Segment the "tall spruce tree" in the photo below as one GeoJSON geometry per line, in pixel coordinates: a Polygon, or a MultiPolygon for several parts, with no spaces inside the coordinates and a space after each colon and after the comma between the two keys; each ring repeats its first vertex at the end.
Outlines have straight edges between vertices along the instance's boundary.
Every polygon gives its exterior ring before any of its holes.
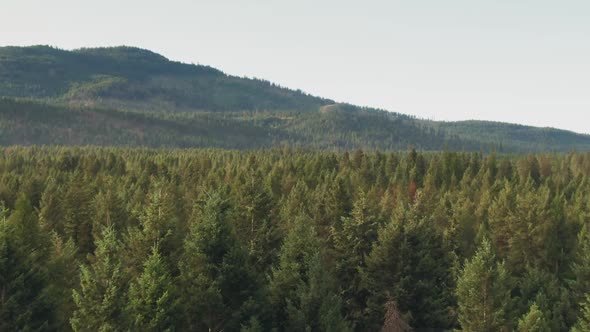
{"type": "Polygon", "coordinates": [[[139,275],[146,257],[148,257],[154,245],[158,246],[163,258],[169,266],[173,266],[178,259],[182,241],[178,225],[178,219],[173,202],[167,199],[169,194],[162,188],[162,184],[156,184],[149,194],[147,203],[139,213],[139,225],[135,226],[129,228],[125,239],[128,267],[133,277],[139,275]]]}
{"type": "Polygon", "coordinates": [[[442,236],[427,220],[419,220],[417,216],[410,212],[399,210],[389,224],[382,228],[379,233],[379,237],[366,261],[366,268],[363,272],[363,284],[369,294],[366,311],[369,316],[368,327],[375,329],[383,324],[382,319],[385,315],[385,306],[388,301],[394,301],[399,311],[410,325],[416,328],[450,328],[453,320],[449,313],[454,303],[453,294],[454,283],[452,271],[453,263],[450,253],[444,245],[442,236]]]}
{"type": "Polygon", "coordinates": [[[79,264],[76,259],[77,249],[71,238],[66,242],[57,233],[53,233],[51,249],[48,262],[48,274],[50,282],[47,292],[55,309],[54,317],[50,328],[59,331],[68,331],[71,327],[69,320],[72,313],[75,309],[75,305],[71,290],[79,286],[79,264]]]}
{"type": "Polygon", "coordinates": [[[228,219],[230,206],[221,196],[219,192],[215,192],[207,197],[201,205],[197,205],[191,223],[189,233],[184,242],[184,250],[179,261],[179,283],[183,290],[181,298],[185,321],[183,328],[191,330],[206,330],[215,331],[237,329],[246,319],[250,305],[258,287],[252,271],[247,262],[247,257],[244,251],[240,248],[230,227],[228,219]]]}
{"type": "Polygon", "coordinates": [[[63,215],[63,225],[66,236],[73,239],[79,250],[79,254],[84,256],[93,252],[94,248],[94,244],[92,232],[92,214],[94,210],[92,204],[92,194],[81,173],[75,173],[71,178],[61,199],[61,208],[63,215]]]}
{"type": "Polygon", "coordinates": [[[342,301],[336,289],[334,280],[329,271],[324,268],[325,264],[322,257],[322,248],[310,220],[304,217],[298,217],[286,238],[279,255],[279,264],[277,268],[273,269],[270,284],[270,302],[274,311],[273,320],[276,329],[283,331],[346,331],[350,329],[341,312],[342,308],[342,301]]]}
{"type": "MultiPolygon", "coordinates": [[[[576,307],[584,301],[586,294],[590,293],[590,227],[585,225],[584,225],[578,235],[577,247],[572,265],[572,272],[573,279],[569,280],[570,286],[576,307]]],[[[582,308],[576,308],[576,315],[582,308]]]]}
{"type": "Polygon", "coordinates": [[[545,320],[543,313],[535,303],[533,303],[530,308],[528,312],[518,321],[518,325],[517,332],[550,332],[551,330],[548,326],[545,320]]]}
{"type": "Polygon", "coordinates": [[[80,265],[80,288],[73,291],[73,296],[76,308],[71,319],[71,326],[74,331],[124,331],[126,327],[123,313],[125,302],[125,287],[126,281],[121,262],[121,246],[116,233],[112,228],[105,228],[100,238],[96,243],[96,249],[89,265],[80,265]]]}
{"type": "Polygon", "coordinates": [[[101,236],[103,227],[112,227],[119,234],[127,225],[127,219],[128,217],[122,200],[112,188],[108,188],[107,190],[99,192],[94,199],[95,212],[93,214],[93,219],[92,228],[94,237],[101,236]]]}
{"type": "Polygon", "coordinates": [[[129,290],[126,310],[131,331],[171,332],[175,330],[176,325],[178,324],[177,305],[178,303],[172,279],[168,270],[156,246],[153,246],[152,253],[145,262],[142,273],[137,279],[132,282],[129,290]]]}
{"type": "Polygon", "coordinates": [[[263,182],[261,174],[250,170],[238,187],[237,198],[237,217],[234,221],[234,227],[237,236],[241,243],[248,251],[249,259],[259,273],[267,273],[271,266],[276,260],[277,253],[280,242],[280,234],[274,213],[274,208],[272,199],[270,194],[265,187],[259,184],[263,182]]]}
{"type": "Polygon", "coordinates": [[[377,234],[380,224],[378,217],[378,211],[368,200],[366,194],[361,192],[360,197],[356,200],[350,217],[343,217],[340,223],[333,226],[331,231],[331,235],[334,245],[334,253],[336,261],[335,273],[338,283],[341,287],[341,291],[345,307],[353,323],[359,324],[363,321],[364,309],[366,302],[367,292],[361,285],[362,281],[360,271],[365,268],[365,258],[370,252],[372,244],[377,238],[377,234]]]}
{"type": "Polygon", "coordinates": [[[473,258],[466,263],[457,283],[457,294],[459,314],[459,322],[463,331],[478,331],[485,332],[510,331],[510,323],[507,318],[511,302],[511,289],[509,276],[503,264],[497,261],[489,240],[485,239],[473,258]]]}
{"type": "Polygon", "coordinates": [[[9,211],[0,204],[0,331],[40,331],[48,329],[52,314],[49,300],[46,296],[47,278],[46,270],[36,251],[37,244],[29,242],[28,238],[30,227],[35,228],[33,220],[27,220],[30,206],[22,195],[20,201],[8,221],[6,217],[9,211]]]}
{"type": "Polygon", "coordinates": [[[590,295],[586,295],[586,299],[585,300],[581,305],[581,311],[577,322],[573,328],[572,327],[572,332],[586,332],[590,331],[590,295]]]}

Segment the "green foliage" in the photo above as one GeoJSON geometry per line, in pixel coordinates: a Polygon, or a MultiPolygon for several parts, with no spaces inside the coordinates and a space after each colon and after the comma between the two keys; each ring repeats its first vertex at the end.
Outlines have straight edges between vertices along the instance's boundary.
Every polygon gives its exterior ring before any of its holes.
{"type": "Polygon", "coordinates": [[[175,210],[174,202],[169,199],[169,194],[158,183],[148,195],[147,201],[143,210],[138,212],[139,225],[130,227],[126,239],[126,250],[128,254],[127,260],[134,275],[138,272],[133,267],[141,266],[142,263],[152,250],[153,246],[157,246],[171,266],[174,266],[178,257],[182,241],[178,224],[178,215],[175,210]]]}
{"type": "Polygon", "coordinates": [[[54,317],[51,328],[60,331],[69,331],[71,327],[69,322],[71,314],[76,308],[72,294],[72,289],[78,288],[79,282],[79,265],[76,259],[77,253],[77,249],[71,239],[66,242],[58,235],[53,233],[51,251],[49,255],[48,268],[49,278],[50,282],[46,290],[48,298],[50,298],[55,308],[54,317]]]}
{"type": "Polygon", "coordinates": [[[123,311],[125,300],[125,278],[121,264],[121,254],[120,245],[115,232],[112,228],[105,228],[101,237],[96,244],[96,249],[90,265],[80,265],[80,290],[74,289],[73,296],[76,308],[71,319],[71,326],[74,331],[123,331],[125,326],[123,311]]]}
{"type": "Polygon", "coordinates": [[[219,191],[209,195],[204,202],[196,207],[191,222],[189,233],[184,242],[184,251],[179,262],[180,275],[179,280],[182,290],[182,305],[185,311],[186,324],[185,328],[193,330],[208,329],[206,330],[236,329],[241,325],[243,316],[256,289],[256,284],[251,270],[247,264],[247,257],[239,246],[231,230],[228,218],[229,205],[221,196],[219,191]]]}
{"type": "Polygon", "coordinates": [[[95,236],[100,235],[104,227],[113,228],[118,233],[122,232],[123,228],[127,225],[127,220],[128,216],[126,214],[125,208],[122,200],[113,189],[110,188],[105,191],[102,191],[97,194],[94,199],[95,209],[96,212],[93,216],[92,231],[95,236]]]}
{"type": "Polygon", "coordinates": [[[86,254],[90,253],[94,250],[94,246],[92,232],[92,221],[93,217],[92,202],[92,195],[88,188],[85,184],[85,180],[80,173],[74,173],[70,180],[70,184],[62,197],[61,205],[63,220],[63,225],[66,237],[72,238],[81,253],[86,254]]]}
{"type": "Polygon", "coordinates": [[[48,329],[52,314],[49,300],[45,295],[44,290],[48,283],[45,267],[34,252],[29,252],[36,244],[27,242],[27,228],[34,227],[30,222],[35,222],[28,219],[30,205],[22,195],[16,207],[8,221],[6,217],[8,210],[0,204],[0,331],[35,331],[48,329]]]}
{"type": "Polygon", "coordinates": [[[526,267],[525,274],[515,279],[517,284],[513,292],[516,302],[511,316],[514,320],[520,315],[525,316],[530,309],[531,302],[534,302],[538,309],[542,312],[545,326],[552,331],[568,331],[567,326],[571,324],[575,319],[575,300],[571,299],[571,292],[565,287],[565,283],[560,281],[556,275],[548,270],[530,267],[526,267]]]}
{"type": "Polygon", "coordinates": [[[474,257],[466,263],[457,283],[457,293],[459,317],[459,322],[463,330],[488,332],[497,331],[509,331],[508,311],[511,301],[511,290],[509,276],[503,263],[497,262],[496,257],[488,240],[484,240],[474,257]]]}
{"type": "MultiPolygon", "coordinates": [[[[386,302],[393,300],[398,305],[398,309],[410,325],[417,328],[450,327],[449,312],[453,304],[453,294],[454,284],[452,272],[453,262],[444,245],[442,236],[425,220],[420,220],[411,213],[399,212],[386,226],[382,228],[370,254],[367,258],[364,282],[370,294],[367,305],[369,314],[375,318],[371,320],[379,323],[379,318],[384,317],[386,302]]],[[[383,324],[380,322],[375,328],[383,324]]]]}
{"type": "Polygon", "coordinates": [[[366,267],[365,261],[366,257],[371,251],[371,245],[377,238],[377,232],[381,222],[378,217],[376,209],[367,198],[366,194],[361,192],[352,210],[350,217],[342,217],[342,221],[332,226],[331,233],[334,244],[334,254],[336,261],[335,273],[342,294],[346,311],[350,313],[351,319],[356,324],[362,324],[367,294],[362,285],[361,271],[366,267]]]}
{"type": "Polygon", "coordinates": [[[261,80],[232,77],[210,67],[172,62],[162,56],[149,51],[130,47],[99,48],[68,51],[42,46],[32,47],[0,47],[0,95],[5,96],[45,98],[64,98],[69,101],[84,103],[99,103],[130,109],[152,105],[161,106],[170,111],[176,111],[184,109],[197,110],[226,110],[309,109],[327,103],[322,99],[309,96],[299,91],[288,90],[261,80]]]}
{"type": "Polygon", "coordinates": [[[158,247],[153,247],[153,251],[144,264],[144,269],[141,275],[135,280],[131,284],[129,291],[127,303],[127,313],[130,322],[131,330],[138,331],[174,331],[177,324],[178,324],[176,312],[177,308],[176,297],[174,293],[173,281],[158,251],[158,247]]]}
{"type": "Polygon", "coordinates": [[[584,302],[584,295],[590,293],[590,230],[588,225],[584,225],[578,236],[577,247],[574,260],[572,264],[573,279],[570,282],[570,286],[574,293],[574,300],[576,304],[584,302]]]}
{"type": "Polygon", "coordinates": [[[346,331],[350,329],[341,313],[342,301],[336,292],[335,283],[329,271],[324,270],[322,250],[314,228],[306,217],[297,217],[291,230],[286,237],[279,256],[279,263],[277,268],[273,269],[270,284],[270,302],[274,310],[273,322],[278,330],[297,331],[346,331]]]}
{"type": "Polygon", "coordinates": [[[547,332],[551,331],[548,327],[545,321],[543,314],[539,309],[535,302],[530,308],[529,312],[524,315],[518,322],[518,332],[547,332]]]}
{"type": "Polygon", "coordinates": [[[461,139],[471,139],[476,138],[483,142],[494,142],[498,152],[508,148],[515,151],[522,152],[526,152],[542,150],[555,151],[586,150],[586,135],[575,135],[570,132],[552,128],[536,128],[523,125],[486,121],[461,121],[457,122],[442,122],[434,124],[437,129],[451,132],[461,139]]]}
{"type": "Polygon", "coordinates": [[[271,195],[264,187],[260,185],[263,180],[262,175],[252,172],[243,179],[243,184],[239,186],[240,190],[236,193],[237,197],[236,217],[233,225],[237,236],[243,247],[248,248],[248,254],[250,259],[257,270],[262,273],[266,273],[275,262],[280,241],[278,225],[273,220],[274,207],[271,195]]]}
{"type": "Polygon", "coordinates": [[[430,153],[413,150],[404,153],[357,151],[340,153],[285,146],[280,149],[249,151],[118,148],[16,147],[0,148],[0,198],[12,212],[1,211],[0,234],[0,330],[197,330],[228,331],[343,330],[366,331],[385,329],[460,329],[471,331],[534,330],[569,331],[578,323],[584,329],[588,289],[588,221],[590,217],[590,154],[581,153],[516,156],[450,152],[430,153]]]}
{"type": "Polygon", "coordinates": [[[590,331],[590,295],[587,295],[585,301],[582,305],[582,310],[576,324],[572,329],[572,332],[585,332],[590,331]]]}

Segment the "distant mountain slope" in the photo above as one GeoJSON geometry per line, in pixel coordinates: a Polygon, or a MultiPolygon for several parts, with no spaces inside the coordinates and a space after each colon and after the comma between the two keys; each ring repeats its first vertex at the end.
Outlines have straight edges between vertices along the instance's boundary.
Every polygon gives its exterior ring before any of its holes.
{"type": "Polygon", "coordinates": [[[503,147],[510,151],[570,151],[574,150],[583,151],[589,149],[590,136],[569,131],[552,128],[544,128],[497,122],[487,121],[472,121],[446,122],[438,122],[435,127],[446,132],[452,133],[462,139],[467,140],[478,140],[484,142],[493,142],[495,146],[501,149],[503,147]]]}
{"type": "Polygon", "coordinates": [[[25,144],[146,146],[155,147],[214,147],[238,149],[264,148],[285,144],[328,149],[332,148],[405,149],[410,146],[426,150],[452,149],[456,150],[516,152],[590,150],[590,136],[554,129],[547,129],[500,123],[474,121],[456,122],[438,122],[422,120],[401,114],[343,104],[281,87],[265,81],[231,76],[211,67],[174,62],[150,51],[129,47],[98,48],[67,51],[45,46],[26,47],[0,47],[0,145],[25,144]]]}
{"type": "Polygon", "coordinates": [[[173,147],[213,147],[237,149],[266,148],[285,144],[319,148],[360,148],[405,149],[410,145],[429,150],[439,150],[447,144],[461,149],[470,143],[450,139],[430,128],[419,127],[415,122],[401,118],[393,118],[390,113],[362,110],[355,111],[340,109],[330,113],[264,112],[202,112],[172,113],[125,111],[96,107],[49,104],[37,101],[8,98],[0,98],[0,145],[87,145],[173,147]]]}
{"type": "Polygon", "coordinates": [[[278,110],[285,109],[308,110],[332,103],[332,101],[307,95],[301,92],[282,88],[265,81],[228,76],[218,70],[206,66],[185,64],[171,61],[162,56],[146,50],[128,47],[101,48],[67,51],[44,46],[0,48],[0,96],[61,99],[73,103],[108,106],[121,108],[158,111],[231,110],[278,110]]]}

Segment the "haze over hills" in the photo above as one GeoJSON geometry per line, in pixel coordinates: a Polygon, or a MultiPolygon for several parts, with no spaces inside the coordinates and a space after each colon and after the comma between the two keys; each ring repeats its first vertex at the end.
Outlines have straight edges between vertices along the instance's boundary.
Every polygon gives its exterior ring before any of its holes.
{"type": "Polygon", "coordinates": [[[401,114],[337,103],[331,100],[284,88],[266,81],[231,76],[211,67],[173,62],[151,51],[130,47],[96,48],[68,51],[44,46],[0,47],[0,145],[25,144],[146,146],[153,147],[216,147],[242,149],[269,147],[285,144],[322,148],[406,149],[408,145],[427,150],[453,149],[458,150],[488,151],[493,148],[501,152],[590,150],[590,136],[563,130],[482,121],[442,122],[424,120],[401,114]]]}

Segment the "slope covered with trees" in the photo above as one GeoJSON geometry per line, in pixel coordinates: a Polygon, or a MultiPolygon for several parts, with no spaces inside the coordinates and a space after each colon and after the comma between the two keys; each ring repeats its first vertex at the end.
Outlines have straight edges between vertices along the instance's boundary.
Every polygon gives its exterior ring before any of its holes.
{"type": "Polygon", "coordinates": [[[395,117],[388,113],[364,110],[352,111],[344,108],[327,113],[299,114],[295,112],[196,112],[170,113],[127,111],[97,107],[71,106],[60,104],[49,105],[35,101],[6,98],[0,98],[0,145],[87,145],[165,147],[212,147],[236,149],[253,149],[284,145],[296,145],[327,149],[349,149],[362,147],[395,150],[405,149],[409,145],[414,145],[430,150],[438,150],[448,147],[456,149],[468,148],[472,149],[490,147],[455,138],[449,138],[431,128],[421,126],[409,119],[395,117]]]}
{"type": "Polygon", "coordinates": [[[104,148],[9,147],[0,149],[0,312],[0,331],[38,330],[77,331],[162,331],[185,330],[238,331],[364,331],[424,329],[481,331],[584,331],[588,328],[590,289],[590,154],[544,154],[514,157],[448,152],[433,153],[325,152],[286,148],[248,152],[216,150],[160,150],[104,148]]]}
{"type": "Polygon", "coordinates": [[[282,109],[310,110],[333,102],[276,86],[266,81],[233,77],[207,66],[185,64],[171,61],[160,55],[147,50],[129,47],[96,48],[67,51],[46,46],[34,46],[30,47],[0,47],[0,96],[58,99],[73,103],[112,106],[119,108],[157,111],[204,110],[210,111],[282,109]]]}
{"type": "Polygon", "coordinates": [[[281,87],[266,81],[231,76],[211,67],[174,62],[150,51],[131,47],[96,48],[67,51],[45,46],[26,47],[0,47],[0,105],[0,145],[18,144],[81,145],[169,147],[217,147],[243,149],[277,146],[285,144],[328,149],[371,149],[404,150],[410,145],[423,150],[440,150],[446,147],[453,150],[513,152],[542,152],[582,150],[590,150],[590,136],[554,129],[543,129],[499,123],[475,122],[442,123],[418,119],[401,114],[343,104],[281,87]]]}

